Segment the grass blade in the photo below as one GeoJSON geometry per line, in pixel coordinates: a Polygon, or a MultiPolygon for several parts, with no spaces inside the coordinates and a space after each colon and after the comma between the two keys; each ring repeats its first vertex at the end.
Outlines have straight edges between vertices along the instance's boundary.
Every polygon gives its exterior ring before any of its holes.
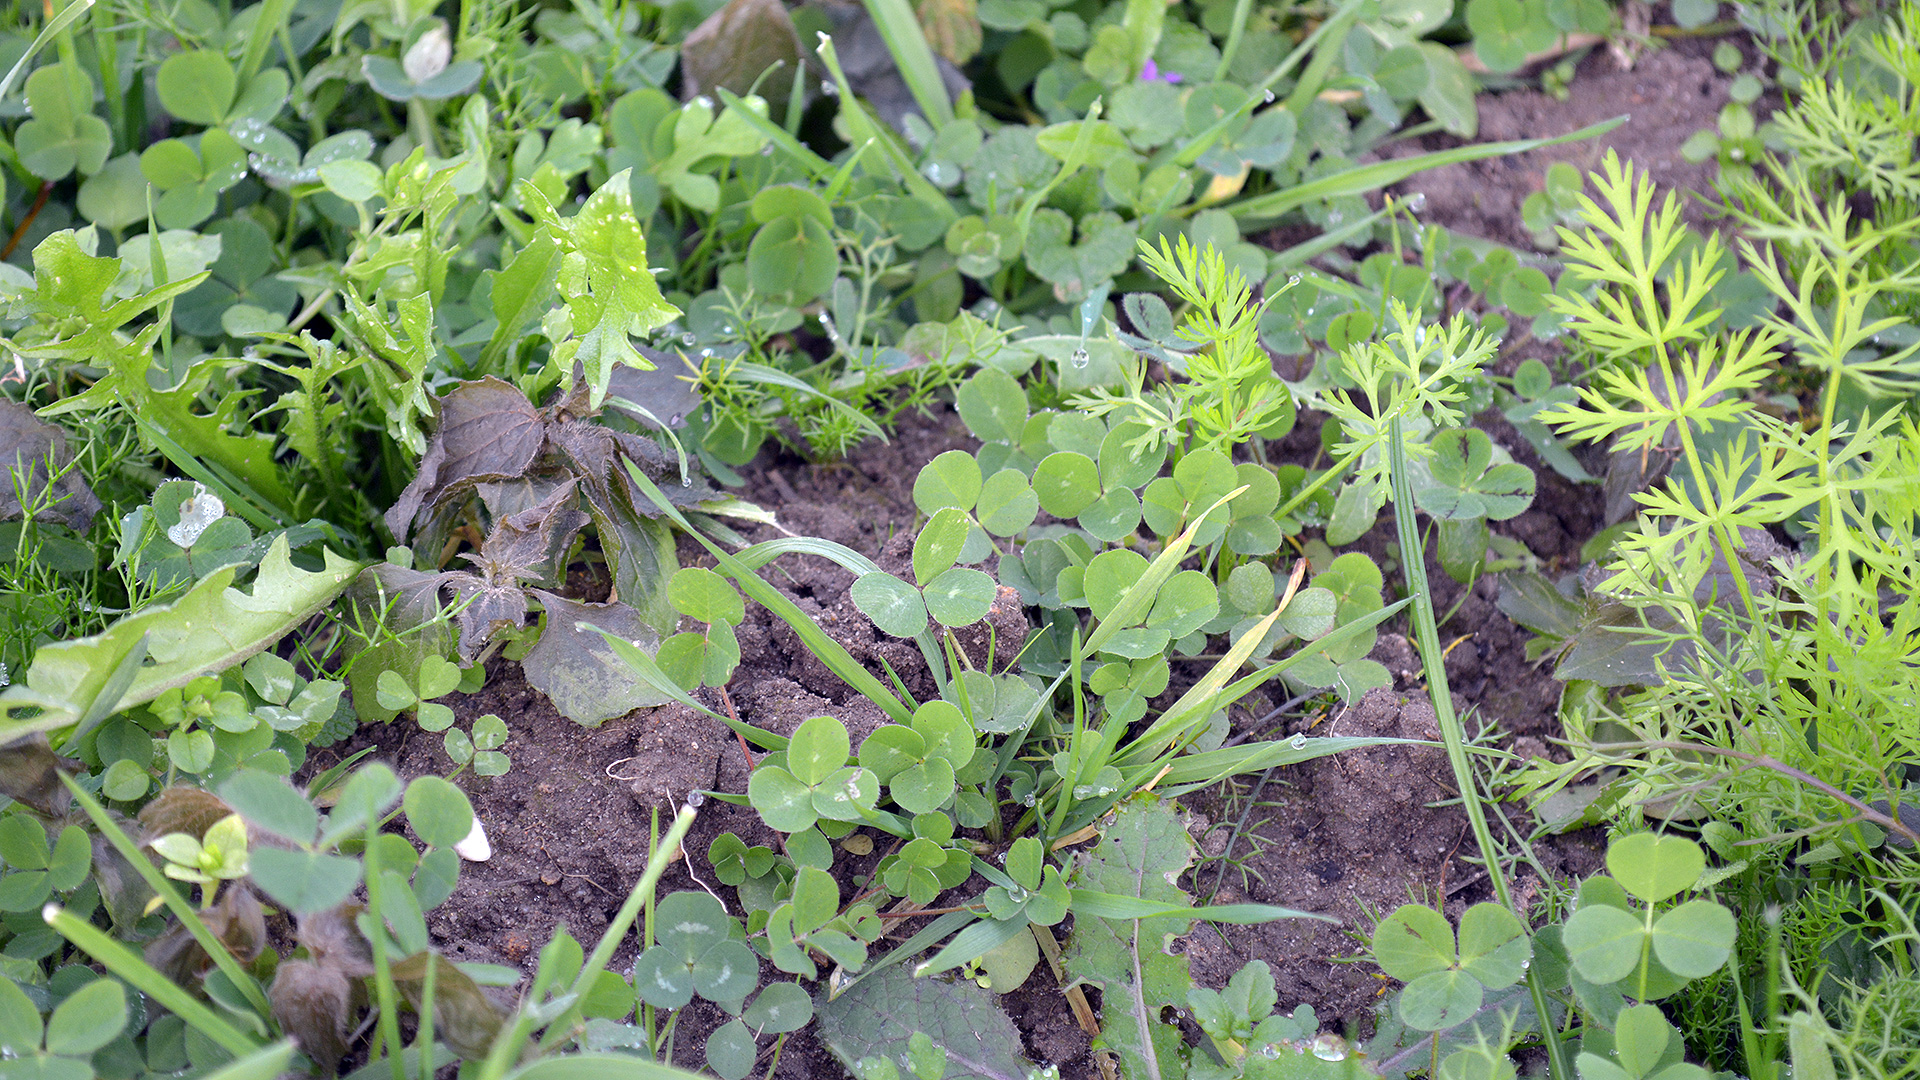
{"type": "Polygon", "coordinates": [[[1556,137],[1469,145],[1405,158],[1366,164],[1280,191],[1254,196],[1228,207],[1243,229],[1271,224],[1290,211],[1310,202],[1367,192],[1395,183],[1431,168],[1527,152],[1539,148],[1600,136],[1625,122],[1628,117],[1620,116],[1556,137]]]}
{"type": "Polygon", "coordinates": [[[865,6],[886,43],[900,73],[928,121],[936,131],[954,119],[953,106],[935,59],[918,19],[906,0],[865,0],[865,6]]]}
{"type": "Polygon", "coordinates": [[[36,36],[33,41],[0,82],[0,102],[6,98],[19,75],[45,45],[60,33],[64,31],[92,8],[94,0],[71,0],[71,2],[49,21],[36,36]]]}
{"type": "MultiPolygon", "coordinates": [[[[271,1008],[255,980],[242,969],[237,961],[200,918],[196,910],[108,814],[104,808],[69,776],[62,771],[60,778],[98,830],[164,902],[216,965],[248,999],[262,1017],[271,1015],[271,1008]]],[[[245,1048],[235,1053],[251,1052],[258,1045],[249,1039],[245,1048]]]]}
{"type": "Polygon", "coordinates": [[[805,646],[837,676],[881,707],[897,723],[910,723],[913,710],[859,663],[789,599],[728,552],[693,529],[682,514],[670,504],[654,482],[630,460],[625,460],[628,474],[668,517],[705,547],[715,558],[721,572],[732,578],[745,594],[773,612],[792,627],[805,646]]]}
{"type": "Polygon", "coordinates": [[[95,927],[55,904],[48,904],[42,911],[48,925],[77,948],[97,961],[112,974],[128,983],[183,1019],[190,1026],[237,1056],[246,1056],[260,1048],[258,1043],[147,963],[142,956],[95,927]]]}

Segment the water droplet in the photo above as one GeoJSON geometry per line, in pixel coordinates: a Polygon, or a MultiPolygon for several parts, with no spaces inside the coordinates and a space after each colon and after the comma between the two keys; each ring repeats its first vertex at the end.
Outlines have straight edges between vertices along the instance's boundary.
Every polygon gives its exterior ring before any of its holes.
{"type": "Polygon", "coordinates": [[[1288,745],[1295,750],[1305,750],[1308,740],[1304,733],[1294,734],[1288,745]]]}
{"type": "Polygon", "coordinates": [[[683,413],[675,412],[669,416],[668,423],[669,426],[678,426],[681,422],[683,418],[683,413]]]}
{"type": "Polygon", "coordinates": [[[702,415],[702,419],[703,423],[711,423],[712,419],[712,414],[711,410],[707,410],[702,415]]]}
{"type": "Polygon", "coordinates": [[[711,98],[704,95],[698,95],[692,101],[693,104],[703,109],[711,110],[714,104],[711,98]]]}
{"type": "Polygon", "coordinates": [[[1266,1043],[1261,1046],[1258,1051],[1261,1057],[1270,1060],[1277,1059],[1280,1055],[1280,1049],[1276,1044],[1270,1043],[1266,1043]]]}
{"type": "Polygon", "coordinates": [[[1329,1033],[1318,1036],[1313,1041],[1310,1048],[1315,1057],[1325,1061],[1344,1061],[1349,1055],[1348,1045],[1342,1037],[1329,1033]]]}
{"type": "Polygon", "coordinates": [[[830,97],[837,97],[839,94],[839,89],[836,83],[830,80],[823,80],[820,85],[820,92],[824,95],[830,97]]]}
{"type": "Polygon", "coordinates": [[[706,796],[704,792],[696,790],[688,793],[685,801],[687,806],[697,809],[703,806],[706,800],[706,796]]]}
{"type": "Polygon", "coordinates": [[[762,156],[772,156],[774,152],[774,146],[770,143],[762,146],[759,152],[762,156]]]}
{"type": "Polygon", "coordinates": [[[682,484],[683,488],[690,488],[693,482],[690,474],[688,475],[683,475],[682,484]]]}
{"type": "Polygon", "coordinates": [[[1265,90],[1263,95],[1265,103],[1272,104],[1276,99],[1276,95],[1272,89],[1265,90]]]}
{"type": "Polygon", "coordinates": [[[694,333],[690,332],[686,332],[681,335],[681,341],[683,345],[688,346],[694,345],[698,339],[694,333]]]}
{"type": "Polygon", "coordinates": [[[1022,805],[1029,807],[1035,806],[1037,800],[1035,794],[1029,793],[1021,798],[1022,805]]]}
{"type": "Polygon", "coordinates": [[[1406,205],[1410,212],[1417,213],[1424,211],[1427,201],[1427,196],[1423,193],[1416,193],[1406,200],[1406,205]]]}
{"type": "Polygon", "coordinates": [[[1082,348],[1076,350],[1072,355],[1072,362],[1074,367],[1078,369],[1085,369],[1089,364],[1089,353],[1087,349],[1082,348]]]}

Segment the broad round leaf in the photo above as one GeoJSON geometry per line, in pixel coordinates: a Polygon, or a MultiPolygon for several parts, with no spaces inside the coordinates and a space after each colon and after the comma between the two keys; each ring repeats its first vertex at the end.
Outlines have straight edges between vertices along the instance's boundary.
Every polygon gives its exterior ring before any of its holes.
{"type": "Polygon", "coordinates": [[[1645,903],[1657,903],[1694,886],[1705,868],[1705,855],[1697,843],[1683,837],[1658,835],[1653,833],[1636,833],[1614,840],[1609,847],[1605,861],[1609,873],[1628,892],[1645,903]]]}
{"type": "Polygon", "coordinates": [[[1149,565],[1145,557],[1129,549],[1120,548],[1103,552],[1092,559],[1087,566],[1083,580],[1083,586],[1090,609],[1096,618],[1104,619],[1119,605],[1128,590],[1143,577],[1149,565]]]}
{"type": "Polygon", "coordinates": [[[787,833],[797,832],[813,825],[819,816],[813,808],[811,786],[801,782],[791,773],[779,767],[763,765],[754,770],[749,781],[748,799],[751,804],[770,828],[787,833]]]}
{"type": "Polygon", "coordinates": [[[833,224],[831,208],[823,197],[807,188],[790,184],[781,184],[763,189],[753,197],[751,211],[755,221],[764,224],[783,218],[811,218],[827,228],[833,224]]]}
{"type": "Polygon", "coordinates": [[[821,818],[837,821],[859,821],[862,817],[862,811],[872,810],[878,800],[880,785],[872,772],[864,768],[848,767],[839,770],[812,790],[811,803],[815,813],[821,818]]]}
{"type": "Polygon", "coordinates": [[[959,561],[966,552],[968,538],[973,527],[966,513],[959,508],[947,507],[934,512],[915,539],[912,555],[912,567],[915,578],[923,587],[935,577],[959,561]]]}
{"type": "Polygon", "coordinates": [[[1407,904],[1394,911],[1375,928],[1372,941],[1375,961],[1387,975],[1408,983],[1424,976],[1451,968],[1456,958],[1453,929],[1439,912],[1421,905],[1407,904]]]}
{"type": "Polygon", "coordinates": [[[744,603],[739,593],[725,578],[711,570],[699,567],[683,567],[675,572],[668,582],[668,597],[676,610],[698,621],[708,623],[724,622],[736,626],[744,619],[744,603]]]}
{"type": "Polygon", "coordinates": [[[728,939],[731,929],[731,920],[721,903],[703,890],[684,890],[667,895],[658,902],[655,913],[655,934],[657,942],[685,961],[692,962],[719,943],[728,939]]]}
{"type": "Polygon", "coordinates": [[[11,979],[0,979],[0,1045],[15,1058],[32,1055],[42,1044],[43,1024],[37,1007],[11,979]]]}
{"type": "MultiPolygon", "coordinates": [[[[1048,455],[1036,468],[1031,483],[1041,508],[1053,516],[1064,519],[1078,516],[1101,497],[1098,469],[1093,460],[1085,454],[1068,451],[1061,451],[1048,455]]],[[[1058,419],[1053,426],[1060,427],[1058,419]]]]}
{"type": "Polygon", "coordinates": [[[1737,923],[1732,913],[1722,905],[1708,900],[1694,900],[1682,904],[1658,918],[1652,932],[1653,948],[1661,963],[1676,974],[1688,978],[1702,978],[1718,970],[1729,957],[1737,931],[1737,923]]]}
{"type": "Polygon", "coordinates": [[[990,367],[984,368],[960,386],[956,393],[956,409],[971,432],[983,442],[1004,442],[1017,445],[1028,418],[1027,396],[1018,381],[1004,371],[990,367]]]}
{"type": "Polygon", "coordinates": [[[802,723],[791,736],[787,752],[787,768],[800,782],[810,786],[819,784],[845,765],[851,752],[850,738],[843,724],[832,716],[816,716],[802,723]]]}
{"type": "Polygon", "coordinates": [[[689,965],[672,950],[662,945],[657,945],[641,955],[634,967],[634,989],[641,1001],[656,1008],[677,1009],[689,1004],[694,994],[693,980],[689,965]]]}
{"type": "Polygon", "coordinates": [[[758,292],[796,304],[804,304],[826,294],[832,287],[839,269],[838,250],[829,227],[811,216],[777,217],[761,227],[749,244],[746,263],[749,283],[758,292]]]}
{"type": "Polygon", "coordinates": [[[126,1024],[128,1014],[125,994],[120,982],[103,978],[90,983],[69,995],[52,1014],[46,1027],[46,1048],[49,1053],[72,1056],[85,1056],[110,1042],[119,1035],[126,1024]]]}
{"type": "Polygon", "coordinates": [[[276,904],[293,913],[312,913],[330,909],[343,902],[360,883],[362,870],[358,860],[331,855],[260,846],[250,853],[250,869],[253,880],[276,904]]]}
{"type": "Polygon", "coordinates": [[[919,590],[890,574],[874,570],[856,579],[850,590],[850,596],[856,606],[883,632],[896,637],[911,638],[926,630],[928,623],[928,612],[919,590]]]}
{"type": "Polygon", "coordinates": [[[1589,982],[1604,985],[1623,979],[1639,966],[1645,931],[1641,920],[1628,911],[1606,905],[1582,906],[1564,924],[1562,939],[1571,962],[1582,978],[1589,982]]]}
{"type": "Polygon", "coordinates": [[[717,1028],[709,1035],[705,1047],[707,1066],[723,1080],[743,1080],[752,1070],[758,1052],[753,1035],[742,1021],[735,1019],[717,1028]]]}
{"type": "Polygon", "coordinates": [[[763,1034],[780,1034],[798,1030],[809,1022],[813,1015],[812,997],[794,982],[773,982],[762,990],[742,1015],[742,1020],[763,1034]]]}
{"type": "Polygon", "coordinates": [[[941,625],[954,628],[967,626],[982,620],[991,608],[997,592],[997,586],[991,577],[981,571],[966,567],[953,567],[937,575],[925,588],[924,595],[929,612],[941,625]]]}
{"type": "Polygon", "coordinates": [[[935,812],[952,797],[955,791],[954,769],[945,758],[936,757],[926,762],[909,766],[894,777],[887,787],[892,798],[902,809],[915,814],[935,812]]]}
{"type": "Polygon", "coordinates": [[[410,782],[403,797],[403,805],[409,822],[421,841],[433,847],[451,847],[465,839],[472,829],[473,811],[467,796],[455,785],[439,777],[425,776],[410,782]]]}
{"type": "Polygon", "coordinates": [[[1006,537],[1022,532],[1032,524],[1040,504],[1025,475],[1017,469],[1001,469],[985,480],[976,505],[976,514],[981,526],[994,535],[1006,537]]]}
{"type": "Polygon", "coordinates": [[[213,127],[224,123],[237,91],[236,76],[230,63],[218,52],[204,49],[178,53],[161,64],[156,75],[156,87],[162,107],[177,119],[205,127],[213,127]]]}
{"type": "Polygon", "coordinates": [[[1103,487],[1107,492],[1120,488],[1138,489],[1158,474],[1166,456],[1164,443],[1149,450],[1141,441],[1148,431],[1143,424],[1129,421],[1115,426],[1102,441],[1098,458],[1098,464],[1103,487]]]}
{"type": "Polygon", "coordinates": [[[1642,1004],[1621,1010],[1615,1022],[1615,1053],[1621,1065],[1631,1076],[1646,1077],[1653,1075],[1677,1033],[1657,1005],[1642,1004]]]}
{"type": "Polygon", "coordinates": [[[888,783],[899,773],[923,760],[926,755],[926,744],[924,738],[911,728],[897,724],[887,724],[879,727],[862,742],[859,757],[861,766],[872,771],[880,783],[888,783]]]}
{"type": "Polygon", "coordinates": [[[1510,911],[1497,903],[1475,904],[1462,915],[1458,936],[1461,967],[1489,989],[1502,989],[1518,982],[1524,977],[1531,954],[1531,945],[1523,925],[1510,911]]]}
{"type": "Polygon", "coordinates": [[[1466,1021],[1480,1008],[1485,992],[1479,981],[1462,971],[1442,970],[1421,976],[1409,982],[1403,990],[1398,1003],[1398,1010],[1403,1021],[1411,1028],[1424,1031],[1438,1031],[1453,1027],[1466,1021]]]}
{"type": "Polygon", "coordinates": [[[303,844],[312,842],[319,823],[318,812],[309,801],[281,778],[255,769],[242,769],[220,785],[219,793],[229,806],[252,825],[288,840],[303,844]]]}
{"type": "Polygon", "coordinates": [[[1219,591],[1207,575],[1195,570],[1186,570],[1176,574],[1165,583],[1156,597],[1146,621],[1147,626],[1165,631],[1172,638],[1179,638],[1195,631],[1213,619],[1219,613],[1219,591]]]}
{"type": "Polygon", "coordinates": [[[981,470],[973,455],[956,449],[939,455],[921,469],[914,484],[913,496],[917,508],[930,515],[943,508],[951,507],[963,511],[970,511],[978,498],[982,483],[981,470]]]}
{"type": "Polygon", "coordinates": [[[1114,488],[1109,490],[1077,516],[1080,526],[1097,539],[1110,543],[1119,541],[1135,530],[1141,523],[1141,504],[1133,491],[1126,488],[1114,488]]]}
{"type": "Polygon", "coordinates": [[[759,971],[757,957],[749,947],[741,942],[729,939],[715,944],[702,953],[693,970],[694,987],[701,997],[718,1002],[742,1001],[757,986],[759,971]]]}

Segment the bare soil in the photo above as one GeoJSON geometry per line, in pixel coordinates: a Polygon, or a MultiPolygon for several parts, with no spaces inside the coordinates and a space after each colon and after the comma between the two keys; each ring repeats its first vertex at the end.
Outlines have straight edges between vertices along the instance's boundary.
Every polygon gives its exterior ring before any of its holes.
{"type": "MultiPolygon", "coordinates": [[[[1186,886],[1202,899],[1273,903],[1333,916],[1338,923],[1294,921],[1219,930],[1201,924],[1183,943],[1197,982],[1217,987],[1250,958],[1273,967],[1283,1008],[1310,1003],[1327,1026],[1358,1038],[1371,1028],[1371,1011],[1391,985],[1369,966],[1348,961],[1376,917],[1413,898],[1457,907],[1486,897],[1463,814],[1441,804],[1457,795],[1443,753],[1433,748],[1393,748],[1344,755],[1253,777],[1189,800],[1202,857],[1186,886]],[[1219,858],[1245,815],[1229,861],[1219,858]]],[[[749,769],[745,747],[721,724],[678,705],[640,711],[590,730],[566,720],[525,683],[517,664],[496,660],[481,692],[450,700],[462,724],[491,711],[509,722],[512,771],[496,779],[462,778],[494,842],[491,862],[466,865],[458,894],[428,916],[432,933],[453,958],[533,967],[540,946],[560,927],[591,945],[643,871],[652,837],[691,791],[744,792],[749,769]]],[[[1664,184],[1703,187],[1707,174],[1678,159],[1679,142],[1712,122],[1726,90],[1700,46],[1655,52],[1624,73],[1602,51],[1585,61],[1568,103],[1526,90],[1481,100],[1482,138],[1503,139],[1558,133],[1626,110],[1635,116],[1609,140],[1664,184]]],[[[910,486],[921,465],[943,450],[974,446],[951,411],[942,407],[836,465],[811,465],[769,452],[750,467],[744,497],[776,512],[782,531],[837,541],[887,564],[903,562],[915,518],[910,486]]],[[[1456,708],[1498,728],[1501,744],[1523,755],[1550,754],[1560,683],[1525,660],[1526,633],[1495,610],[1498,581],[1485,578],[1467,595],[1435,565],[1428,566],[1438,610],[1460,609],[1442,629],[1456,708]]],[[[827,671],[764,609],[752,608],[738,631],[744,659],[726,698],[708,691],[706,705],[784,735],[809,716],[832,712],[860,739],[884,717],[827,671]]],[[[1427,173],[1408,186],[1428,193],[1428,215],[1449,227],[1526,248],[1518,207],[1553,159],[1594,166],[1604,146],[1588,143],[1427,173]]],[[[1384,632],[1374,655],[1397,679],[1351,706],[1261,724],[1272,701],[1234,714],[1237,734],[1388,735],[1430,740],[1439,737],[1414,651],[1400,632],[1384,632]]],[[[924,664],[913,645],[879,634],[848,600],[851,575],[821,559],[784,557],[765,574],[877,676],[889,665],[918,696],[933,694],[924,664]]],[[[1557,568],[1570,568],[1603,515],[1599,489],[1572,485],[1542,466],[1495,414],[1478,422],[1540,477],[1533,508],[1498,527],[1557,568]]],[[[1043,964],[1024,988],[1004,998],[1034,1060],[1058,1065],[1064,1077],[1094,1077],[1088,1043],[1043,964]]],[[[667,875],[662,891],[709,888],[739,914],[731,892],[714,881],[704,853],[715,835],[731,830],[750,843],[777,843],[751,810],[708,798],[683,859],[667,875]]],[[[440,740],[404,723],[363,729],[348,746],[315,754],[314,769],[372,742],[403,776],[448,771],[440,740]]],[[[785,1043],[775,1075],[796,1078],[844,1075],[805,1030],[785,1043]]],[[[1540,861],[1556,874],[1590,874],[1600,863],[1593,841],[1576,836],[1545,846],[1540,861]]],[[[697,1001],[679,1027],[683,1062],[692,1065],[719,1012],[697,1001]]],[[[1290,447],[1302,461],[1312,452],[1318,418],[1304,417],[1290,447]]],[[[1023,615],[1013,605],[996,612],[1002,642],[1024,630],[1023,615]]],[[[1359,545],[1384,560],[1392,530],[1384,522],[1359,545]]],[[[847,876],[869,872],[879,853],[839,859],[847,876]]],[[[699,549],[683,543],[683,564],[706,562],[699,549]]],[[[621,969],[633,963],[631,937],[615,958],[621,969]]],[[[744,531],[754,540],[778,535],[763,527],[744,531]]],[[[1541,886],[1522,874],[1523,898],[1541,886]]]]}

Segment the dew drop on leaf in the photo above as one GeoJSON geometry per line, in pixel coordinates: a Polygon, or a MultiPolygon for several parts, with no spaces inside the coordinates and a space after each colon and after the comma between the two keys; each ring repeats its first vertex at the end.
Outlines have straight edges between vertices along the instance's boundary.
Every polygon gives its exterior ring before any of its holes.
{"type": "Polygon", "coordinates": [[[1297,750],[1302,750],[1306,748],[1307,744],[1307,736],[1303,733],[1298,733],[1293,736],[1289,744],[1292,749],[1297,750]]]}
{"type": "Polygon", "coordinates": [[[1311,1044],[1311,1052],[1315,1057],[1325,1061],[1344,1061],[1349,1055],[1348,1045],[1342,1037],[1329,1033],[1318,1036],[1311,1044]]]}
{"type": "Polygon", "coordinates": [[[1083,369],[1087,367],[1089,363],[1089,353],[1087,349],[1076,349],[1072,356],[1072,362],[1074,367],[1078,369],[1083,369]]]}

